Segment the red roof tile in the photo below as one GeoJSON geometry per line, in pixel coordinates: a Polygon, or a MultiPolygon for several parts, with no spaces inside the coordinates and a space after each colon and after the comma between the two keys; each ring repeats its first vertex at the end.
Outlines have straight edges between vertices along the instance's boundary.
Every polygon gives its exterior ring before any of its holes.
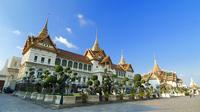
{"type": "Polygon", "coordinates": [[[91,64],[91,63],[88,58],[82,55],[67,51],[60,49],[58,49],[58,57],[59,57],[70,60],[77,61],[78,62],[82,62],[87,64],[91,64]]]}

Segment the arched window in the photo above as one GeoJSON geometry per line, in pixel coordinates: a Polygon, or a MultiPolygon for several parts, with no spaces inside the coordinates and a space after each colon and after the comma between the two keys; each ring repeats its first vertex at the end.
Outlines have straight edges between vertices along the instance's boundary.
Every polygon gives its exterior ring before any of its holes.
{"type": "Polygon", "coordinates": [[[74,62],[73,68],[77,68],[78,64],[77,62],[74,62]]]}
{"type": "Polygon", "coordinates": [[[67,61],[66,60],[62,60],[62,66],[66,66],[67,65],[67,61]]]}
{"type": "Polygon", "coordinates": [[[44,69],[40,68],[37,70],[37,78],[40,78],[42,76],[43,70],[44,69]]]}
{"type": "Polygon", "coordinates": [[[72,61],[68,61],[68,67],[71,68],[72,66],[72,61]]]}
{"type": "Polygon", "coordinates": [[[61,59],[57,58],[56,57],[55,65],[60,65],[61,63],[61,59]]]}
{"type": "Polygon", "coordinates": [[[45,58],[43,57],[41,57],[41,63],[44,63],[45,62],[45,58]]]}
{"type": "Polygon", "coordinates": [[[83,77],[83,81],[85,84],[86,80],[86,77],[83,77]]]}
{"type": "Polygon", "coordinates": [[[83,64],[81,63],[79,63],[79,69],[82,69],[83,68],[83,64]]]}
{"type": "Polygon", "coordinates": [[[84,64],[84,70],[87,70],[87,64],[84,64]]]}
{"type": "Polygon", "coordinates": [[[91,65],[88,65],[88,71],[91,71],[92,67],[91,69],[91,65]]]}

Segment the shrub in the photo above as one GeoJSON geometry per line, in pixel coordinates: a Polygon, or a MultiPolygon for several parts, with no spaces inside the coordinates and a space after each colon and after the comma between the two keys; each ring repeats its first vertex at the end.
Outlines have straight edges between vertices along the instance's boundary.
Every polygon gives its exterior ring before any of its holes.
{"type": "Polygon", "coordinates": [[[142,92],[139,92],[139,95],[140,99],[143,99],[144,95],[144,92],[140,91],[142,92]]]}
{"type": "Polygon", "coordinates": [[[134,74],[134,81],[137,82],[137,81],[141,81],[142,78],[140,74],[136,74],[135,76],[134,74]]]}
{"type": "Polygon", "coordinates": [[[93,75],[92,78],[93,82],[95,80],[98,80],[98,76],[97,75],[93,75]]]}
{"type": "Polygon", "coordinates": [[[95,80],[94,82],[94,86],[98,87],[100,85],[100,81],[99,80],[95,80]]]}
{"type": "Polygon", "coordinates": [[[63,71],[63,67],[58,65],[55,66],[55,71],[58,72],[62,72],[63,71]]]}
{"type": "Polygon", "coordinates": [[[130,96],[131,94],[131,99],[135,99],[135,94],[136,93],[132,92],[131,92],[130,96]]]}
{"type": "Polygon", "coordinates": [[[189,92],[185,92],[185,96],[189,96],[189,92]]]}
{"type": "Polygon", "coordinates": [[[92,86],[93,84],[93,83],[90,79],[87,83],[88,86],[92,86]]]}

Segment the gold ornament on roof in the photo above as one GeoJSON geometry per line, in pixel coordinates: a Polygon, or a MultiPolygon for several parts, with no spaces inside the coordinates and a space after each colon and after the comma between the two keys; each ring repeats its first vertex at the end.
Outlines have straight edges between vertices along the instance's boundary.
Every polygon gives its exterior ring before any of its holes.
{"type": "Polygon", "coordinates": [[[154,59],[154,66],[152,72],[153,73],[161,72],[161,70],[159,66],[156,61],[156,59],[154,59]]]}
{"type": "Polygon", "coordinates": [[[121,56],[119,64],[122,65],[126,64],[125,58],[124,57],[122,52],[121,55],[121,56]]]}
{"type": "Polygon", "coordinates": [[[38,37],[41,38],[46,38],[48,35],[48,19],[47,17],[44,27],[43,26],[42,31],[40,32],[38,37]]]}
{"type": "Polygon", "coordinates": [[[96,39],[94,44],[91,50],[94,51],[100,51],[101,50],[99,46],[98,39],[98,34],[96,30],[96,39]]]}

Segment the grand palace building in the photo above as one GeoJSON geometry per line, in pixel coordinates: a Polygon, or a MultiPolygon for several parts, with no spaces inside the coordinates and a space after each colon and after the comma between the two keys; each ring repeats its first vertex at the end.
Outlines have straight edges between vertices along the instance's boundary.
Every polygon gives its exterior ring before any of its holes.
{"type": "Polygon", "coordinates": [[[178,78],[177,74],[175,72],[171,72],[167,71],[161,69],[157,63],[155,59],[154,61],[154,65],[152,70],[148,73],[144,74],[143,79],[144,80],[148,82],[151,82],[157,85],[154,86],[158,86],[162,84],[166,84],[172,87],[180,87],[184,84],[183,83],[182,79],[178,78]]]}
{"type": "Polygon", "coordinates": [[[97,75],[101,83],[102,81],[102,77],[105,73],[106,70],[108,74],[116,74],[120,80],[120,78],[128,77],[129,79],[133,79],[134,73],[134,71],[131,64],[126,63],[126,62],[123,55],[121,57],[119,64],[114,64],[111,59],[110,56],[106,55],[105,51],[99,47],[98,36],[99,35],[96,35],[96,39],[91,49],[87,49],[83,55],[74,53],[72,52],[57,48],[55,43],[52,40],[49,34],[48,33],[48,19],[45,24],[40,33],[36,36],[28,36],[28,38],[25,43],[22,54],[23,54],[20,68],[19,72],[18,77],[19,80],[26,76],[28,73],[30,68],[34,70],[35,74],[35,77],[39,77],[44,72],[42,71],[49,70],[53,76],[54,72],[55,74],[54,69],[55,65],[60,65],[65,68],[70,67],[71,68],[73,73],[77,73],[79,78],[78,77],[77,83],[81,84],[85,84],[92,75],[97,75]]]}

